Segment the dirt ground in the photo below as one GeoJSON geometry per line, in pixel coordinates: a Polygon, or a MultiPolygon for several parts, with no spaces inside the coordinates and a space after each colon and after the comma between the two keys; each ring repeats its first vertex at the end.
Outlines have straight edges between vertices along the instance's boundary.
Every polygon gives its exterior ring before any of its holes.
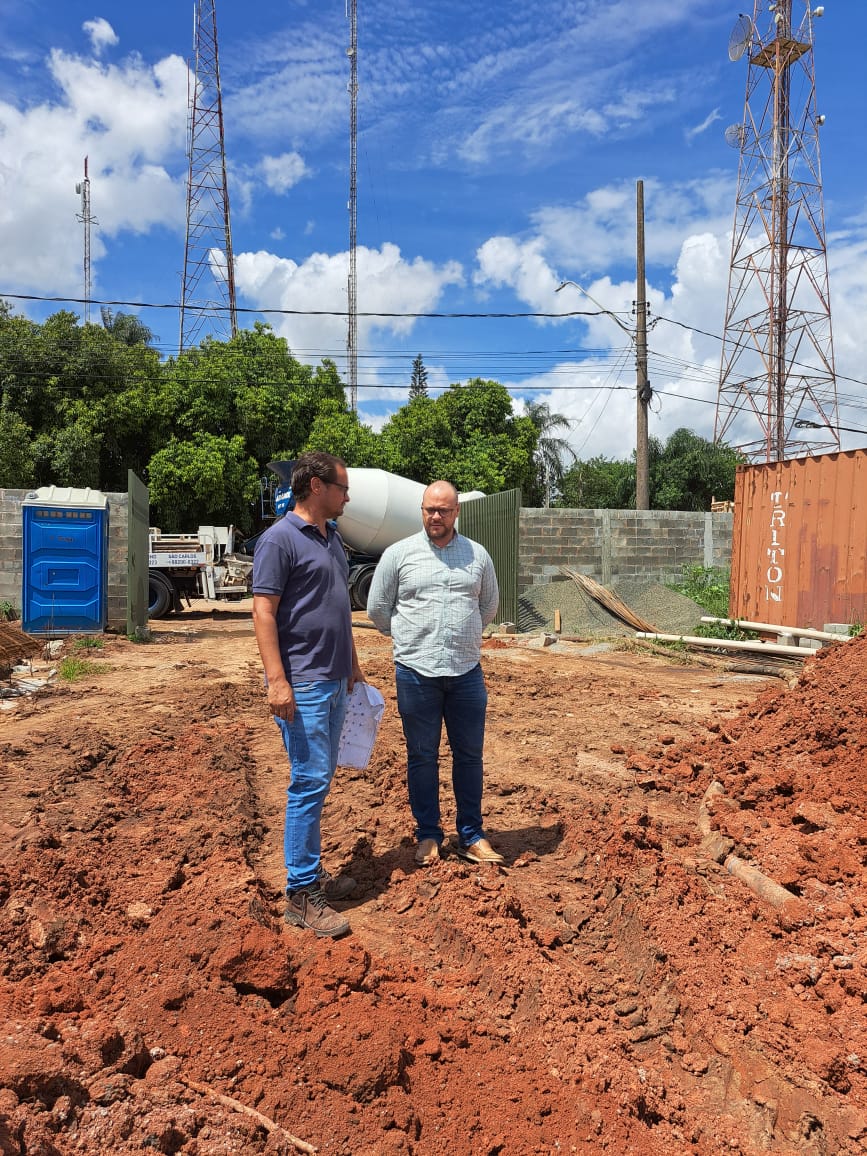
{"type": "MultiPolygon", "coordinates": [[[[541,1153],[855,1153],[867,1151],[867,830],[865,796],[867,637],[823,650],[791,684],[624,651],[486,643],[483,660],[490,696],[486,765],[486,816],[490,837],[508,858],[505,868],[475,867],[450,857],[431,868],[415,868],[389,644],[359,623],[355,637],[367,676],[386,696],[386,717],[367,772],[339,770],[323,821],[325,864],[357,880],[346,908],[353,934],[333,943],[283,923],[282,810],[288,771],[279,735],[267,712],[247,607],[197,610],[155,624],[152,644],[107,637],[97,674],[17,700],[0,720],[0,1153],[318,1153],[483,1156],[541,1153]]],[[[448,774],[443,776],[444,817],[453,821],[448,774]]]]}

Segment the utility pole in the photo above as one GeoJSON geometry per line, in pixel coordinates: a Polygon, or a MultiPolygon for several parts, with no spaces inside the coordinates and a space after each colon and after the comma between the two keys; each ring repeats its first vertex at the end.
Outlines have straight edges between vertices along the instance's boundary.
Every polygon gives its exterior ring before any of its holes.
{"type": "Polygon", "coordinates": [[[350,180],[348,208],[349,212],[349,266],[347,296],[348,300],[347,355],[351,411],[357,412],[357,271],[356,266],[357,244],[357,105],[358,83],[357,58],[357,0],[347,0],[348,9],[347,14],[350,20],[350,46],[347,51],[350,61],[349,93],[350,97],[350,180]]]}
{"type": "Polygon", "coordinates": [[[653,393],[648,377],[647,316],[648,307],[646,296],[644,208],[644,196],[643,181],[638,179],[637,187],[636,220],[637,247],[636,268],[636,299],[633,303],[633,310],[636,316],[636,327],[634,332],[610,310],[603,306],[576,281],[563,281],[557,288],[557,293],[567,285],[575,287],[616,323],[635,342],[636,356],[636,510],[650,510],[648,408],[653,393]]]}
{"type": "Polygon", "coordinates": [[[647,314],[645,260],[644,203],[643,180],[638,180],[636,211],[637,224],[636,331],[635,339],[636,345],[637,432],[636,441],[636,510],[646,510],[650,509],[649,476],[648,407],[652,392],[648,378],[647,314]]]}

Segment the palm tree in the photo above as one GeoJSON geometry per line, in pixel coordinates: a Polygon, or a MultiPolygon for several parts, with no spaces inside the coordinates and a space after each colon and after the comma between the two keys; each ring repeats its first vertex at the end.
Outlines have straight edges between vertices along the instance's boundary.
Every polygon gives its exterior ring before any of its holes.
{"type": "Polygon", "coordinates": [[[122,344],[130,346],[141,345],[150,345],[155,335],[136,315],[119,312],[115,313],[109,308],[104,305],[101,309],[101,315],[104,329],[122,344]]]}
{"type": "Polygon", "coordinates": [[[553,490],[562,482],[564,471],[563,458],[567,458],[573,463],[577,457],[566,440],[552,435],[553,431],[570,428],[571,422],[566,416],[558,413],[552,413],[549,404],[539,401],[526,402],[526,414],[537,431],[537,447],[533,457],[543,493],[545,509],[550,507],[553,490]]]}

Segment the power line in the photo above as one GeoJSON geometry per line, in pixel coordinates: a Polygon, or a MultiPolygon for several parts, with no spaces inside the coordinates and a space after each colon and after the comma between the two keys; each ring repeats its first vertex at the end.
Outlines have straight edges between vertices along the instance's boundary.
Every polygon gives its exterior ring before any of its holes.
{"type": "MultiPolygon", "coordinates": [[[[358,317],[401,319],[502,319],[522,318],[565,319],[575,317],[594,317],[611,311],[577,311],[545,312],[394,312],[372,311],[358,312],[358,317]]],[[[347,318],[347,310],[326,310],[290,309],[271,307],[255,308],[237,306],[236,313],[316,317],[321,316],[347,318]]],[[[100,300],[91,298],[89,303],[104,306],[120,306],[138,309],[176,310],[180,308],[179,303],[162,303],[122,300],[100,300]]],[[[86,304],[83,298],[19,294],[0,291],[0,299],[66,304],[86,304]]],[[[228,307],[214,306],[214,310],[228,307]]]]}

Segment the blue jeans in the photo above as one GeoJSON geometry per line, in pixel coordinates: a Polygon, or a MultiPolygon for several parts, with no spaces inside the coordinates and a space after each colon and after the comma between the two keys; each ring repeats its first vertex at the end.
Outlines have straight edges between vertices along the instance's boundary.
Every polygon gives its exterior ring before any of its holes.
{"type": "Polygon", "coordinates": [[[440,819],[439,790],[439,751],[443,721],[452,753],[452,782],[456,805],[456,825],[459,842],[468,846],[484,836],[481,808],[483,780],[483,750],[487,693],[480,664],[462,676],[427,677],[396,663],[397,702],[407,746],[407,776],[410,807],[415,820],[417,840],[432,838],[441,843],[444,837],[440,819]]]}
{"type": "Polygon", "coordinates": [[[340,736],[346,711],[347,683],[345,679],[294,684],[295,712],[291,723],[275,716],[291,765],[291,774],[287,794],[284,834],[284,851],[287,879],[287,890],[291,891],[314,884],[320,863],[321,847],[320,819],[336,766],[340,736]]]}

